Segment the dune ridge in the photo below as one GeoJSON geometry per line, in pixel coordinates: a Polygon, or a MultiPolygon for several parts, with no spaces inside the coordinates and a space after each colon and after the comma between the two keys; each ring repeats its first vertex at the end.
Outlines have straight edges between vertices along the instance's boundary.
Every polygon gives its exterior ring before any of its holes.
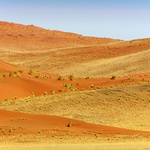
{"type": "Polygon", "coordinates": [[[0,34],[0,43],[2,46],[0,47],[4,49],[8,49],[11,51],[15,51],[19,49],[21,51],[26,51],[41,50],[45,50],[55,48],[62,48],[66,47],[75,46],[90,45],[100,43],[108,43],[118,41],[120,40],[115,40],[107,38],[84,37],[84,36],[78,34],[66,32],[50,30],[45,29],[32,25],[24,25],[6,22],[0,22],[0,29],[1,27],[0,34]]]}

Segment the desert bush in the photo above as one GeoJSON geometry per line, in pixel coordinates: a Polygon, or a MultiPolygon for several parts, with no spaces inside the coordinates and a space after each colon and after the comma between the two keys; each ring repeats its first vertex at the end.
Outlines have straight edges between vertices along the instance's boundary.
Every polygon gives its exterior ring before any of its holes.
{"type": "Polygon", "coordinates": [[[23,70],[18,70],[19,73],[23,73],[23,70]]]}
{"type": "Polygon", "coordinates": [[[35,73],[37,74],[33,77],[38,78],[42,77],[41,76],[41,74],[39,73],[35,73]]]}
{"type": "Polygon", "coordinates": [[[72,91],[75,89],[75,88],[73,84],[64,84],[64,87],[68,88],[66,89],[72,91]]]}
{"type": "Polygon", "coordinates": [[[72,122],[68,122],[67,127],[70,127],[74,124],[72,122]]]}
{"type": "Polygon", "coordinates": [[[35,93],[33,92],[32,91],[31,96],[35,97],[35,93]]]}
{"type": "Polygon", "coordinates": [[[4,79],[6,77],[8,76],[5,74],[3,74],[4,79]]]}
{"type": "Polygon", "coordinates": [[[21,75],[17,72],[15,75],[15,77],[21,77],[21,75]]]}
{"type": "Polygon", "coordinates": [[[114,76],[112,76],[111,79],[113,80],[117,77],[114,76]]]}
{"type": "Polygon", "coordinates": [[[94,88],[95,87],[94,84],[91,84],[90,88],[94,88]]]}
{"type": "Polygon", "coordinates": [[[9,75],[9,77],[16,77],[14,73],[10,72],[9,75]]]}
{"type": "Polygon", "coordinates": [[[140,80],[144,82],[146,80],[143,78],[140,80]]]}
{"type": "Polygon", "coordinates": [[[60,76],[56,79],[60,80],[63,80],[62,76],[60,76]]]}
{"type": "Polygon", "coordinates": [[[31,75],[32,75],[36,72],[34,70],[30,69],[28,74],[31,75]]]}
{"type": "Polygon", "coordinates": [[[4,101],[9,102],[10,101],[7,97],[4,101]]]}
{"type": "Polygon", "coordinates": [[[39,75],[35,75],[35,78],[39,78],[40,76],[39,75]]]}
{"type": "Polygon", "coordinates": [[[55,90],[52,90],[51,93],[53,96],[55,94],[55,90]]]}
{"type": "Polygon", "coordinates": [[[47,92],[44,92],[43,94],[44,96],[48,95],[47,92]]]}
{"type": "Polygon", "coordinates": [[[69,75],[68,77],[70,81],[73,81],[74,80],[74,76],[73,75],[69,75]]]}

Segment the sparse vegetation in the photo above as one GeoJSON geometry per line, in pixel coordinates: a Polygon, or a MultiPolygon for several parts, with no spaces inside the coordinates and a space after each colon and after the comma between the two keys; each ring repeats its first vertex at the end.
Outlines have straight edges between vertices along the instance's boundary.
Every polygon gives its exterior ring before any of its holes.
{"type": "Polygon", "coordinates": [[[55,95],[55,90],[52,90],[51,93],[53,95],[55,95]]]}
{"type": "Polygon", "coordinates": [[[23,73],[25,71],[21,70],[18,70],[19,73],[23,73]]]}
{"type": "Polygon", "coordinates": [[[59,80],[63,80],[63,77],[62,76],[58,76],[57,80],[58,79],[59,80]]]}
{"type": "Polygon", "coordinates": [[[44,92],[43,94],[44,96],[48,95],[47,92],[44,92]]]}
{"type": "Polygon", "coordinates": [[[3,101],[8,102],[11,100],[7,98],[3,101]]]}
{"type": "Polygon", "coordinates": [[[69,75],[68,77],[70,81],[73,81],[74,80],[74,76],[73,75],[69,75]]]}
{"type": "Polygon", "coordinates": [[[143,78],[140,80],[144,82],[146,80],[143,78]]]}
{"type": "Polygon", "coordinates": [[[40,78],[40,74],[38,74],[33,77],[37,78],[40,78]]]}
{"type": "Polygon", "coordinates": [[[32,69],[30,69],[28,74],[31,75],[32,75],[36,72],[32,69]]]}
{"type": "Polygon", "coordinates": [[[14,75],[11,71],[9,74],[9,77],[15,77],[15,73],[14,75]]]}
{"type": "Polygon", "coordinates": [[[35,93],[33,91],[31,94],[32,97],[35,97],[35,93]]]}
{"type": "Polygon", "coordinates": [[[74,124],[72,122],[68,122],[67,127],[70,127],[74,124]]]}
{"type": "Polygon", "coordinates": [[[3,74],[4,79],[6,77],[8,76],[5,74],[3,74]]]}
{"type": "Polygon", "coordinates": [[[15,77],[20,77],[22,76],[18,73],[20,72],[15,72],[15,77]]]}
{"type": "Polygon", "coordinates": [[[69,89],[69,91],[73,91],[75,88],[73,84],[64,84],[64,87],[66,87],[68,92],[69,89]]]}
{"type": "Polygon", "coordinates": [[[111,80],[113,80],[117,77],[115,76],[113,76],[112,75],[111,80]]]}
{"type": "MultiPolygon", "coordinates": [[[[14,71],[16,72],[11,72],[7,75],[10,77],[20,77],[22,76],[18,73],[20,72],[14,71]]],[[[6,77],[8,76],[4,75],[3,78],[5,76],[6,77]]]]}

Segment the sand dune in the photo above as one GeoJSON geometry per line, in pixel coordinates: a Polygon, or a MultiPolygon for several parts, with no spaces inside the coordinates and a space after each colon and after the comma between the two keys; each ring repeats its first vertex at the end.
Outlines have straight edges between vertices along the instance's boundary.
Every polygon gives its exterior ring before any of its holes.
{"type": "MultiPolygon", "coordinates": [[[[76,78],[71,81],[69,80],[68,76],[62,76],[43,73],[28,71],[23,71],[23,69],[21,73],[17,70],[21,70],[20,69],[2,61],[1,60],[0,65],[4,67],[7,72],[1,72],[0,87],[0,92],[1,90],[0,96],[1,102],[5,99],[15,99],[21,97],[25,97],[30,96],[34,93],[36,96],[43,95],[45,91],[48,94],[53,94],[50,92],[55,91],[55,93],[62,93],[68,90],[74,90],[72,91],[79,90],[84,90],[100,88],[109,87],[119,85],[123,85],[128,84],[137,83],[141,82],[142,78],[142,74],[140,75],[133,75],[132,79],[130,79],[130,81],[128,76],[124,76],[121,78],[119,77],[114,80],[112,80],[110,76],[110,78],[91,78],[87,79],[85,78],[81,79],[76,78]],[[61,77],[62,79],[60,80],[57,78],[61,77]],[[13,71],[14,68],[17,71],[13,71]],[[7,71],[10,70],[12,71],[7,71]]],[[[144,78],[145,80],[149,80],[150,73],[146,73],[144,78]]]]}
{"type": "Polygon", "coordinates": [[[81,91],[74,91],[60,94],[43,96],[37,97],[29,97],[6,101],[1,103],[0,108],[8,110],[28,113],[33,114],[40,114],[60,116],[75,119],[92,123],[118,127],[132,129],[137,130],[150,131],[149,121],[150,122],[149,112],[150,106],[150,82],[144,82],[143,79],[145,76],[141,76],[142,82],[137,84],[134,83],[130,85],[124,85],[120,86],[118,85],[113,87],[109,87],[101,89],[81,91]]]}
{"type": "Polygon", "coordinates": [[[118,134],[135,135],[139,134],[145,136],[149,136],[150,132],[138,131],[124,129],[111,127],[100,125],[89,124],[81,121],[59,117],[54,116],[38,115],[34,115],[21,113],[13,112],[2,110],[0,110],[1,115],[0,117],[1,131],[0,135],[13,135],[17,133],[27,134],[39,134],[37,133],[52,135],[55,128],[57,131],[56,135],[63,134],[61,133],[68,134],[76,135],[87,134],[91,135],[98,134],[102,134],[103,136],[114,135],[118,134]],[[89,131],[90,129],[91,133],[85,133],[89,131]]]}
{"type": "Polygon", "coordinates": [[[103,139],[107,140],[111,136],[112,140],[126,139],[130,140],[131,138],[147,140],[150,136],[149,127],[149,111],[150,107],[149,98],[150,65],[149,61],[150,57],[150,39],[141,39],[126,41],[108,38],[104,38],[86,37],[78,34],[59,31],[48,30],[32,25],[26,25],[4,22],[0,22],[0,83],[0,141],[14,140],[23,142],[37,139],[37,141],[54,138],[65,141],[67,137],[70,141],[74,142],[75,137],[81,142],[80,138],[98,141],[103,139]],[[68,75],[72,75],[73,80],[68,79],[68,75]]]}
{"type": "Polygon", "coordinates": [[[107,38],[97,38],[85,37],[81,35],[73,33],[69,33],[65,32],[48,30],[32,25],[24,25],[12,23],[4,22],[0,22],[0,28],[1,26],[0,35],[0,39],[1,49],[12,51],[22,51],[45,50],[55,48],[61,48],[73,46],[91,45],[99,43],[108,43],[118,41],[120,40],[115,40],[107,38]]]}
{"type": "Polygon", "coordinates": [[[14,71],[18,68],[17,67],[8,63],[4,62],[5,61],[0,60],[0,72],[4,73],[2,72],[14,71]]]}
{"type": "Polygon", "coordinates": [[[103,59],[94,60],[87,62],[83,63],[75,64],[65,70],[62,70],[61,73],[65,75],[70,73],[70,72],[74,73],[75,76],[79,77],[88,77],[86,76],[93,77],[110,77],[114,75],[116,76],[120,76],[142,73],[146,72],[150,72],[150,50],[144,50],[146,51],[139,52],[132,54],[127,55],[113,58],[103,59]]]}
{"type": "MultiPolygon", "coordinates": [[[[66,75],[72,74],[78,78],[80,74],[82,78],[87,76],[92,77],[108,77],[114,74],[115,76],[122,75],[140,73],[149,71],[149,52],[150,44],[149,39],[140,39],[142,40],[128,41],[123,41],[114,43],[104,44],[100,44],[96,46],[93,45],[89,46],[79,46],[67,48],[58,48],[48,49],[44,51],[43,50],[31,51],[26,52],[19,50],[15,52],[10,50],[9,52],[4,49],[0,50],[3,52],[0,55],[2,59],[8,62],[15,64],[20,67],[28,69],[34,69],[38,71],[47,72],[55,74],[59,74],[66,75]],[[143,64],[144,60],[147,63],[143,64]]],[[[41,47],[38,44],[37,47],[41,47]]]]}

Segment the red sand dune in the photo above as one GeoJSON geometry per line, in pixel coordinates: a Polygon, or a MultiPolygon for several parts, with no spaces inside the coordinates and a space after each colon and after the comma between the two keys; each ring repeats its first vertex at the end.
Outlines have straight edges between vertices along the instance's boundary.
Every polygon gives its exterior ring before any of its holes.
{"type": "Polygon", "coordinates": [[[71,63],[72,61],[75,62],[85,62],[98,59],[105,58],[112,58],[114,57],[126,55],[134,53],[139,52],[150,49],[150,39],[142,39],[138,40],[128,41],[117,42],[112,44],[108,44],[92,46],[80,47],[67,49],[63,50],[62,55],[61,57],[61,54],[57,56],[56,54],[56,56],[58,60],[62,57],[63,57],[65,61],[65,58],[71,60],[73,60],[69,62],[71,63]]]}
{"type": "Polygon", "coordinates": [[[116,78],[115,80],[112,80],[108,78],[94,79],[75,79],[72,81],[71,81],[67,79],[60,81],[55,78],[50,79],[36,78],[17,77],[17,78],[12,77],[8,77],[0,79],[0,92],[1,90],[0,97],[1,101],[2,101],[7,98],[12,99],[16,97],[23,97],[30,96],[33,91],[36,95],[41,95],[45,92],[47,92],[49,95],[53,89],[56,93],[60,93],[60,90],[65,90],[64,84],[73,84],[75,88],[79,89],[80,90],[94,89],[99,88],[109,87],[119,85],[117,86],[122,85],[136,83],[140,83],[144,76],[145,81],[150,79],[150,73],[146,73],[148,74],[138,75],[132,75],[134,76],[129,79],[129,77],[116,78]]]}
{"type": "Polygon", "coordinates": [[[106,38],[99,38],[85,37],[81,35],[72,33],[57,31],[48,30],[38,27],[31,25],[24,25],[11,23],[5,22],[0,22],[0,44],[1,44],[3,48],[9,48],[9,50],[15,50],[20,49],[21,51],[24,50],[43,50],[55,48],[60,48],[77,46],[90,45],[98,44],[115,42],[121,40],[117,40],[106,38]]]}
{"type": "Polygon", "coordinates": [[[14,71],[18,68],[17,67],[5,62],[2,60],[0,60],[0,74],[1,72],[4,73],[2,72],[14,71]]]}
{"type": "Polygon", "coordinates": [[[150,132],[139,131],[124,129],[100,125],[91,124],[80,121],[75,120],[61,117],[42,115],[35,115],[22,113],[0,110],[0,134],[3,135],[22,134],[32,134],[41,133],[49,135],[53,135],[54,129],[57,129],[55,134],[59,136],[62,132],[63,133],[67,135],[88,135],[101,134],[101,136],[115,135],[120,134],[131,135],[135,135],[150,136],[150,132]],[[70,122],[71,126],[69,128],[68,125],[70,122]]]}
{"type": "MultiPolygon", "coordinates": [[[[16,97],[25,97],[30,96],[33,91],[36,95],[41,95],[45,92],[46,92],[51,95],[51,91],[54,90],[56,94],[64,91],[67,89],[63,86],[66,84],[73,84],[75,88],[75,89],[82,90],[92,89],[108,87],[128,84],[137,83],[141,82],[144,77],[145,81],[150,79],[150,73],[144,73],[139,75],[135,75],[123,77],[117,77],[113,80],[109,78],[99,78],[91,79],[93,78],[87,79],[75,79],[72,81],[69,80],[68,77],[64,77],[64,80],[58,80],[58,76],[44,73],[41,73],[40,78],[35,78],[35,75],[29,75],[28,72],[30,71],[25,71],[22,73],[20,73],[20,77],[4,77],[0,79],[0,101],[2,101],[7,98],[12,99],[16,97]],[[50,76],[53,78],[42,78],[46,75],[46,76],[50,76]]],[[[5,71],[0,74],[7,74],[9,69],[12,72],[13,69],[18,70],[17,68],[9,64],[2,61],[0,61],[0,69],[4,70],[5,71]],[[6,69],[7,73],[5,72],[6,69]]]]}

